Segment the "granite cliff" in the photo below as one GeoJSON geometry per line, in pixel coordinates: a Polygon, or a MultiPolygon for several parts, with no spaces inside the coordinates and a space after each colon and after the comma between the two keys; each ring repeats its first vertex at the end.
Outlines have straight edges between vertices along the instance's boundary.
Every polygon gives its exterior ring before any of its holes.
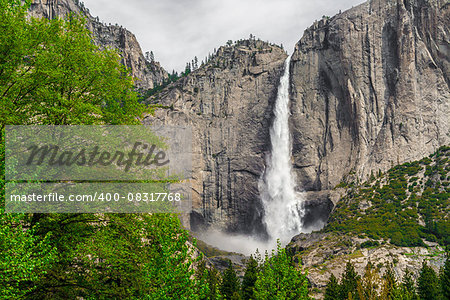
{"type": "Polygon", "coordinates": [[[372,171],[385,170],[397,164],[418,159],[433,152],[440,146],[447,144],[450,140],[449,43],[450,6],[447,1],[435,0],[372,0],[333,17],[322,19],[306,30],[303,37],[296,45],[291,62],[291,84],[293,148],[294,166],[303,187],[307,190],[317,191],[332,189],[349,174],[355,174],[355,178],[366,179],[372,171]]]}
{"type": "Polygon", "coordinates": [[[262,207],[259,197],[258,182],[264,168],[266,152],[270,150],[269,129],[273,106],[276,96],[279,79],[287,54],[280,47],[256,40],[244,40],[228,46],[221,47],[209,62],[187,76],[170,85],[160,93],[148,100],[171,108],[157,110],[154,116],[150,116],[143,122],[184,125],[192,125],[193,137],[193,178],[192,182],[194,210],[191,215],[191,228],[197,231],[212,224],[222,229],[246,233],[264,232],[261,219],[262,207]]]}
{"type": "MultiPolygon", "coordinates": [[[[449,5],[444,0],[372,0],[330,18],[324,18],[307,29],[295,48],[290,65],[291,129],[293,136],[293,161],[299,188],[305,191],[307,211],[304,225],[313,227],[325,221],[340,195],[332,189],[341,182],[355,179],[364,180],[373,172],[380,170],[384,171],[393,165],[414,160],[429,154],[450,141],[449,120],[449,5]]],[[[178,82],[169,86],[150,101],[171,108],[158,111],[146,122],[179,123],[193,126],[195,156],[193,161],[194,171],[193,186],[194,210],[191,216],[191,224],[194,231],[210,224],[222,229],[247,233],[265,231],[261,223],[261,208],[258,189],[258,181],[265,167],[264,159],[270,149],[269,128],[273,118],[272,108],[282,67],[286,54],[279,48],[257,41],[249,40],[230,46],[221,47],[212,61],[178,82]]]]}
{"type": "MultiPolygon", "coordinates": [[[[372,0],[330,18],[325,17],[308,28],[294,49],[290,65],[291,127],[293,138],[293,162],[299,189],[305,191],[307,212],[305,222],[306,227],[323,224],[341,195],[332,189],[342,181],[364,180],[373,172],[380,170],[384,171],[393,165],[417,159],[433,152],[450,141],[449,122],[449,37],[450,5],[442,0],[372,0]]],[[[199,230],[211,225],[229,231],[247,233],[264,233],[258,183],[265,168],[265,159],[270,150],[269,129],[273,119],[273,107],[286,54],[281,48],[252,38],[221,47],[211,60],[187,76],[168,86],[146,101],[166,107],[145,118],[144,123],[189,124],[193,129],[193,177],[192,181],[194,208],[190,221],[192,229],[199,230]]],[[[116,48],[122,53],[123,61],[132,71],[140,88],[148,89],[162,83],[167,74],[157,63],[147,62],[134,35],[118,25],[106,25],[91,16],[87,8],[75,0],[38,0],[33,2],[30,11],[32,15],[52,18],[72,12],[84,14],[98,46],[116,48]]]]}
{"type": "Polygon", "coordinates": [[[167,72],[162,68],[158,62],[150,62],[145,59],[140,46],[134,34],[119,25],[107,25],[99,21],[98,17],[93,17],[83,3],[76,0],[33,0],[29,10],[30,15],[37,17],[43,17],[51,19],[58,17],[64,17],[71,13],[80,14],[86,18],[88,28],[93,34],[95,43],[101,48],[109,47],[118,50],[122,58],[122,63],[130,69],[133,76],[136,80],[136,86],[143,90],[153,89],[156,85],[161,85],[168,76],[167,72]]]}

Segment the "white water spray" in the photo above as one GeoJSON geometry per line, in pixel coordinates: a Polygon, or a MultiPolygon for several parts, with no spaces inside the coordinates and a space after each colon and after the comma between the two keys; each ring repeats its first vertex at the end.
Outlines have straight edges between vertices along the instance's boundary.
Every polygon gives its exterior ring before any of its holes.
{"type": "Polygon", "coordinates": [[[257,248],[262,253],[276,248],[276,239],[280,239],[283,246],[287,244],[294,235],[302,232],[302,218],[304,215],[304,211],[301,194],[295,191],[295,176],[292,171],[291,158],[291,151],[292,147],[288,123],[289,115],[289,69],[290,57],[288,57],[285,63],[285,68],[284,73],[280,80],[277,97],[274,110],[275,119],[270,131],[270,135],[272,151],[270,155],[267,159],[267,167],[259,183],[259,188],[265,212],[264,220],[270,239],[267,241],[261,241],[258,237],[254,236],[233,235],[212,230],[207,231],[200,234],[200,239],[223,250],[234,251],[248,255],[253,254],[257,248]]]}
{"type": "Polygon", "coordinates": [[[273,244],[273,239],[279,239],[283,245],[288,243],[293,236],[301,232],[302,228],[302,219],[304,211],[301,194],[295,191],[295,175],[292,170],[291,157],[292,145],[288,122],[290,113],[289,106],[289,75],[290,55],[285,62],[285,69],[280,81],[274,112],[275,117],[274,122],[270,130],[271,145],[272,149],[270,155],[267,159],[267,167],[259,183],[259,187],[265,213],[264,221],[273,244]]]}

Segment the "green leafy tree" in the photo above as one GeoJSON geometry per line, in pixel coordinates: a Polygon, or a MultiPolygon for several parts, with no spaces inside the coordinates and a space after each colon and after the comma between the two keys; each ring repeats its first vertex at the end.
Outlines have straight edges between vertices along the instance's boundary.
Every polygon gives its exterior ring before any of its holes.
{"type": "Polygon", "coordinates": [[[224,298],[225,299],[240,299],[239,291],[240,289],[240,283],[235,271],[234,270],[232,266],[232,262],[230,261],[229,260],[229,265],[227,269],[225,270],[223,274],[222,279],[220,286],[220,290],[221,294],[224,298]]]}
{"type": "Polygon", "coordinates": [[[202,285],[203,282],[197,279],[194,275],[194,266],[199,263],[201,256],[194,260],[194,250],[195,242],[193,245],[189,243],[189,233],[182,227],[179,219],[176,215],[164,214],[158,215],[151,215],[146,223],[147,231],[145,235],[149,242],[142,246],[150,248],[148,258],[151,259],[143,261],[145,273],[146,283],[150,288],[149,299],[192,299],[203,298],[208,291],[206,286],[202,285]]]}
{"type": "Polygon", "coordinates": [[[242,299],[248,300],[249,299],[255,299],[254,290],[255,284],[257,280],[258,274],[258,262],[252,257],[254,256],[250,256],[249,260],[247,261],[246,268],[242,283],[242,299]]]}
{"type": "Polygon", "coordinates": [[[22,226],[27,217],[22,214],[5,214],[3,208],[0,208],[0,251],[1,255],[0,262],[0,299],[13,299],[22,298],[26,295],[33,292],[37,288],[33,285],[29,285],[30,281],[37,281],[44,277],[49,268],[53,264],[55,256],[55,249],[51,247],[49,240],[51,236],[50,234],[41,239],[35,237],[30,229],[22,226]]]}
{"type": "Polygon", "coordinates": [[[420,275],[417,282],[418,288],[418,293],[421,299],[426,300],[439,299],[439,283],[438,278],[435,271],[429,266],[424,262],[420,271],[420,275]]]}
{"type": "Polygon", "coordinates": [[[54,220],[42,219],[36,228],[45,231],[50,230],[53,235],[50,244],[58,250],[56,260],[51,269],[35,283],[36,288],[29,298],[48,298],[69,299],[83,297],[127,299],[131,298],[168,299],[197,299],[205,296],[209,290],[202,280],[196,277],[194,265],[199,263],[200,257],[195,258],[193,246],[189,242],[188,232],[182,228],[178,216],[167,214],[140,215],[136,214],[120,214],[90,215],[81,214],[65,216],[51,215],[54,220]]]}
{"type": "Polygon", "coordinates": [[[333,300],[340,299],[340,287],[337,278],[333,275],[332,273],[327,283],[325,291],[324,300],[333,300]]]}
{"type": "Polygon", "coordinates": [[[29,3],[22,5],[20,0],[0,0],[0,34],[2,38],[0,42],[0,102],[2,108],[0,118],[3,129],[4,124],[51,124],[55,125],[78,124],[94,124],[105,123],[112,124],[137,123],[136,117],[143,113],[143,107],[137,101],[137,96],[133,86],[133,80],[124,66],[120,64],[120,57],[116,51],[107,49],[102,51],[92,42],[92,35],[86,27],[84,19],[73,15],[66,20],[60,19],[49,20],[45,19],[27,18],[26,13],[29,3]]]}
{"type": "Polygon", "coordinates": [[[308,292],[308,282],[306,276],[299,267],[296,267],[293,263],[291,258],[287,254],[285,248],[281,248],[281,245],[278,241],[277,252],[273,251],[271,257],[266,253],[265,260],[261,267],[255,286],[255,293],[256,299],[309,299],[308,292]]]}
{"type": "MultiPolygon", "coordinates": [[[[194,274],[195,266],[200,258],[195,258],[188,235],[175,215],[101,214],[61,214],[5,215],[2,208],[0,212],[0,295],[7,298],[47,299],[104,298],[127,299],[131,298],[164,299],[174,298],[187,299],[205,298],[207,287],[194,274]]],[[[27,17],[28,2],[23,4],[21,0],[0,0],[0,106],[0,154],[1,162],[0,195],[3,202],[5,189],[4,163],[4,124],[52,124],[56,125],[79,124],[137,124],[144,107],[138,103],[132,80],[127,69],[121,65],[118,53],[112,50],[99,50],[92,41],[92,35],[86,28],[84,20],[77,16],[71,16],[66,20],[58,19],[50,20],[27,17]]]]}

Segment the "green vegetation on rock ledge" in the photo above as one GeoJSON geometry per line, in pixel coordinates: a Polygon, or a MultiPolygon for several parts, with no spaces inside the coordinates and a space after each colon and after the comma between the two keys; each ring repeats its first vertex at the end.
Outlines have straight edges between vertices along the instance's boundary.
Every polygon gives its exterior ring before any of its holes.
{"type": "Polygon", "coordinates": [[[365,267],[363,276],[356,274],[353,263],[347,262],[346,267],[341,276],[340,281],[332,273],[327,283],[324,295],[324,300],[338,300],[357,299],[362,300],[366,299],[395,300],[439,300],[450,299],[448,283],[450,278],[450,261],[447,252],[447,258],[444,266],[441,267],[438,275],[427,263],[423,263],[416,283],[410,271],[406,268],[403,278],[397,278],[392,266],[388,266],[382,275],[380,273],[380,268],[369,261],[365,267]]]}
{"type": "Polygon", "coordinates": [[[424,246],[424,241],[437,242],[442,245],[450,245],[450,222],[449,217],[450,205],[449,200],[450,190],[448,173],[450,169],[449,163],[450,147],[444,145],[434,153],[420,160],[395,166],[384,174],[379,171],[377,176],[371,175],[369,180],[361,185],[341,184],[348,187],[347,193],[339,202],[331,216],[329,222],[323,231],[330,232],[351,233],[377,240],[383,239],[397,246],[424,246]]]}

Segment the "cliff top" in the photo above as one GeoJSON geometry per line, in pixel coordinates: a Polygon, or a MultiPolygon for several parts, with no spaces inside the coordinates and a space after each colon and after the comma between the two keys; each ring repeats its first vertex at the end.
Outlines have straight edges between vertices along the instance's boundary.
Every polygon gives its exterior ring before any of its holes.
{"type": "Polygon", "coordinates": [[[175,75],[173,79],[154,89],[146,94],[146,102],[151,103],[156,102],[176,87],[180,89],[187,86],[192,79],[211,76],[215,76],[226,77],[226,74],[231,72],[231,76],[247,76],[245,75],[257,76],[269,70],[272,63],[277,63],[281,60],[285,60],[287,55],[284,49],[280,46],[269,42],[254,38],[242,39],[234,42],[229,40],[226,45],[221,46],[197,66],[193,66],[189,64],[189,69],[184,72],[179,76],[175,75]]]}

